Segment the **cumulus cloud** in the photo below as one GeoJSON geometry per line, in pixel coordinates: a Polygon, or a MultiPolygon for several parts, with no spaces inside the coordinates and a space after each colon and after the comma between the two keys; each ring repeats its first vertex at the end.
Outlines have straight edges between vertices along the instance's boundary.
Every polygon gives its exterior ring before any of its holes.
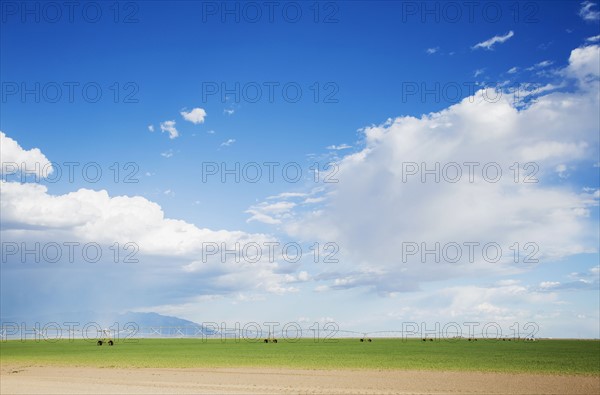
{"type": "Polygon", "coordinates": [[[193,108],[191,111],[187,112],[184,110],[180,112],[180,113],[184,119],[195,124],[200,124],[204,122],[206,115],[207,115],[205,110],[201,108],[193,108]]]}
{"type": "MultiPolygon", "coordinates": [[[[45,185],[29,182],[15,182],[2,180],[0,186],[0,232],[3,244],[10,244],[12,253],[2,256],[2,317],[25,313],[29,318],[39,314],[96,309],[120,310],[169,303],[182,304],[201,295],[228,295],[240,292],[273,293],[279,294],[298,291],[296,283],[306,280],[306,274],[295,275],[288,267],[284,273],[280,268],[281,254],[272,259],[265,253],[260,254],[250,263],[244,259],[243,247],[247,245],[264,245],[277,241],[271,236],[232,230],[214,230],[203,228],[182,220],[168,218],[159,204],[140,196],[112,196],[105,190],[79,189],[65,194],[52,194],[45,185]],[[92,245],[92,257],[99,259],[91,263],[83,247],[92,245]],[[237,248],[236,256],[224,256],[221,251],[237,248]],[[23,256],[21,249],[31,252],[23,256]],[[49,254],[47,245],[53,246],[49,254]]],[[[18,161],[48,161],[38,149],[24,151],[14,140],[2,135],[2,157],[18,161]]],[[[270,212],[279,212],[285,208],[275,206],[265,209],[270,212]]],[[[168,189],[160,193],[170,196],[174,193],[168,189]]]]}
{"type": "Polygon", "coordinates": [[[24,149],[13,139],[7,136],[4,132],[0,131],[0,157],[1,159],[0,174],[4,176],[15,174],[32,174],[38,177],[46,177],[53,173],[53,168],[51,163],[41,151],[37,148],[33,148],[29,150],[24,149]]]}
{"type": "MultiPolygon", "coordinates": [[[[275,260],[269,259],[265,249],[249,263],[242,251],[246,245],[264,246],[277,240],[270,236],[243,232],[202,228],[181,220],[167,218],[159,205],[140,196],[111,196],[104,190],[97,191],[84,189],[60,195],[50,194],[46,187],[38,184],[9,182],[2,181],[0,192],[2,241],[16,247],[16,254],[3,255],[2,272],[2,307],[3,317],[20,314],[34,315],[70,311],[135,309],[168,303],[183,304],[201,295],[230,295],[242,292],[271,293],[280,294],[298,291],[296,283],[307,279],[305,274],[282,273],[280,268],[281,254],[274,254],[275,260]],[[61,246],[62,256],[58,262],[48,262],[46,245],[61,246]],[[83,246],[98,246],[91,249],[94,258],[100,250],[100,259],[94,263],[84,259],[83,246]],[[36,259],[33,253],[23,262],[20,247],[32,251],[38,250],[36,259]],[[72,246],[74,260],[69,261],[66,245],[72,246]],[[225,249],[233,250],[239,249],[235,256],[222,254],[225,249]]],[[[52,247],[52,255],[57,247],[52,247]]]]}
{"type": "Polygon", "coordinates": [[[122,242],[135,241],[143,253],[150,254],[180,256],[197,253],[202,240],[219,241],[232,241],[249,236],[241,232],[211,231],[207,229],[201,229],[184,221],[166,218],[160,206],[140,196],[118,196],[112,197],[104,190],[96,191],[88,189],[82,189],[62,195],[51,195],[45,186],[31,183],[2,182],[2,200],[3,222],[10,222],[12,229],[25,229],[29,227],[36,227],[40,229],[62,228],[62,230],[71,232],[73,237],[82,240],[102,242],[117,241],[122,242]]]}
{"type": "Polygon", "coordinates": [[[148,124],[148,129],[150,132],[154,132],[155,130],[154,125],[150,124],[149,126],[148,124]]]}
{"type": "Polygon", "coordinates": [[[433,47],[431,48],[427,48],[426,51],[427,54],[430,55],[437,53],[439,51],[439,47],[433,47]]]}
{"type": "Polygon", "coordinates": [[[173,120],[169,120],[164,122],[160,123],[160,126],[161,132],[166,132],[170,135],[169,136],[170,139],[174,139],[178,137],[179,133],[175,126],[176,122],[173,120]]]}
{"type": "Polygon", "coordinates": [[[599,105],[597,78],[597,46],[576,49],[572,52],[569,65],[563,72],[564,77],[581,81],[576,91],[544,91],[526,108],[518,108],[511,94],[485,89],[444,110],[419,117],[402,116],[363,129],[364,149],[345,156],[339,161],[338,183],[326,185],[325,199],[318,210],[299,212],[297,206],[281,217],[271,216],[291,236],[304,240],[316,238],[337,243],[344,258],[334,272],[319,278],[325,283],[318,290],[367,287],[383,293],[417,289],[421,283],[452,278],[515,273],[528,269],[535,260],[548,261],[597,250],[597,229],[590,219],[590,207],[598,204],[598,199],[567,186],[553,184],[557,170],[584,161],[593,162],[597,156],[599,120],[596,113],[599,105]],[[464,243],[498,243],[502,251],[501,259],[495,262],[480,249],[471,261],[464,243]],[[449,263],[442,250],[453,243],[462,245],[460,259],[449,263]],[[487,180],[483,169],[487,164],[502,173],[491,172],[494,181],[487,180]],[[439,243],[437,263],[434,254],[422,255],[425,250],[434,248],[439,243]],[[403,256],[403,248],[419,248],[417,253],[403,256]],[[511,251],[518,242],[520,254],[517,260],[511,251]],[[471,174],[465,163],[478,164],[471,174]],[[533,262],[524,261],[527,256],[535,257],[533,262]]]}
{"type": "Polygon", "coordinates": [[[575,49],[571,53],[569,60],[569,65],[567,69],[567,74],[576,78],[582,82],[583,82],[586,87],[585,81],[591,79],[599,79],[598,72],[600,68],[600,45],[590,45],[575,49]]]}
{"type": "Polygon", "coordinates": [[[482,42],[480,42],[476,44],[471,48],[474,49],[478,49],[482,48],[488,50],[489,50],[493,49],[494,45],[499,43],[501,44],[505,42],[514,36],[514,32],[512,30],[510,31],[504,35],[498,35],[491,38],[482,42]]]}

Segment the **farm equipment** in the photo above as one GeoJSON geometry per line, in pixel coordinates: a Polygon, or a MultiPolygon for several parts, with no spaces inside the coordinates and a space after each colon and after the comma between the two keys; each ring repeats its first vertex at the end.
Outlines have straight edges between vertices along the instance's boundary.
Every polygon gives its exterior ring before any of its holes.
{"type": "Polygon", "coordinates": [[[270,331],[268,337],[263,340],[264,343],[276,343],[278,342],[276,338],[272,335],[270,331]]]}
{"type": "Polygon", "coordinates": [[[111,331],[108,329],[103,329],[102,332],[103,338],[98,340],[96,344],[99,346],[106,344],[109,346],[113,346],[114,345],[114,341],[112,340],[111,331]]]}

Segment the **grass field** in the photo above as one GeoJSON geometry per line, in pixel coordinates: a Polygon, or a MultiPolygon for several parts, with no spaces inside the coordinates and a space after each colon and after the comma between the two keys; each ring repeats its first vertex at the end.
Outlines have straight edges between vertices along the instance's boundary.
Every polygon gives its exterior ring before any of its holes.
{"type": "Polygon", "coordinates": [[[296,342],[281,341],[277,344],[245,341],[188,339],[139,339],[118,342],[113,346],[96,346],[93,342],[82,340],[61,340],[56,342],[16,341],[0,341],[0,363],[5,364],[16,364],[30,366],[47,365],[136,368],[249,367],[275,367],[319,369],[398,369],[462,371],[517,372],[534,373],[600,375],[600,341],[590,340],[545,340],[534,342],[515,341],[509,342],[480,340],[476,342],[456,341],[423,342],[417,339],[376,339],[371,343],[362,343],[355,339],[342,339],[332,342],[317,342],[307,338],[296,342]]]}

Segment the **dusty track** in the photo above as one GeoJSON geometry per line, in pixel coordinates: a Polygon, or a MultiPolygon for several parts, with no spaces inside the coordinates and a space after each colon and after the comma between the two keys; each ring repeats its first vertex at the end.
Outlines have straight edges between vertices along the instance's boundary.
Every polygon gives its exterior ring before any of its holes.
{"type": "Polygon", "coordinates": [[[25,367],[3,365],[0,370],[0,394],[184,394],[188,393],[205,394],[290,394],[294,393],[313,394],[595,394],[600,393],[600,377],[561,376],[468,372],[388,371],[366,370],[309,370],[253,368],[153,369],[118,369],[63,367],[25,367]]]}

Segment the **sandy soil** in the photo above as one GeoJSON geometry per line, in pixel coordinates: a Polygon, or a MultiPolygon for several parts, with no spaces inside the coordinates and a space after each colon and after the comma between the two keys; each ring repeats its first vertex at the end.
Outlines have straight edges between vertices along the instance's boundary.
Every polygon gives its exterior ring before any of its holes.
{"type": "Polygon", "coordinates": [[[388,371],[364,370],[308,370],[251,368],[153,369],[116,369],[61,367],[24,367],[3,365],[0,369],[0,394],[215,394],[442,394],[600,394],[600,377],[556,376],[525,374],[509,374],[466,372],[388,371]]]}

